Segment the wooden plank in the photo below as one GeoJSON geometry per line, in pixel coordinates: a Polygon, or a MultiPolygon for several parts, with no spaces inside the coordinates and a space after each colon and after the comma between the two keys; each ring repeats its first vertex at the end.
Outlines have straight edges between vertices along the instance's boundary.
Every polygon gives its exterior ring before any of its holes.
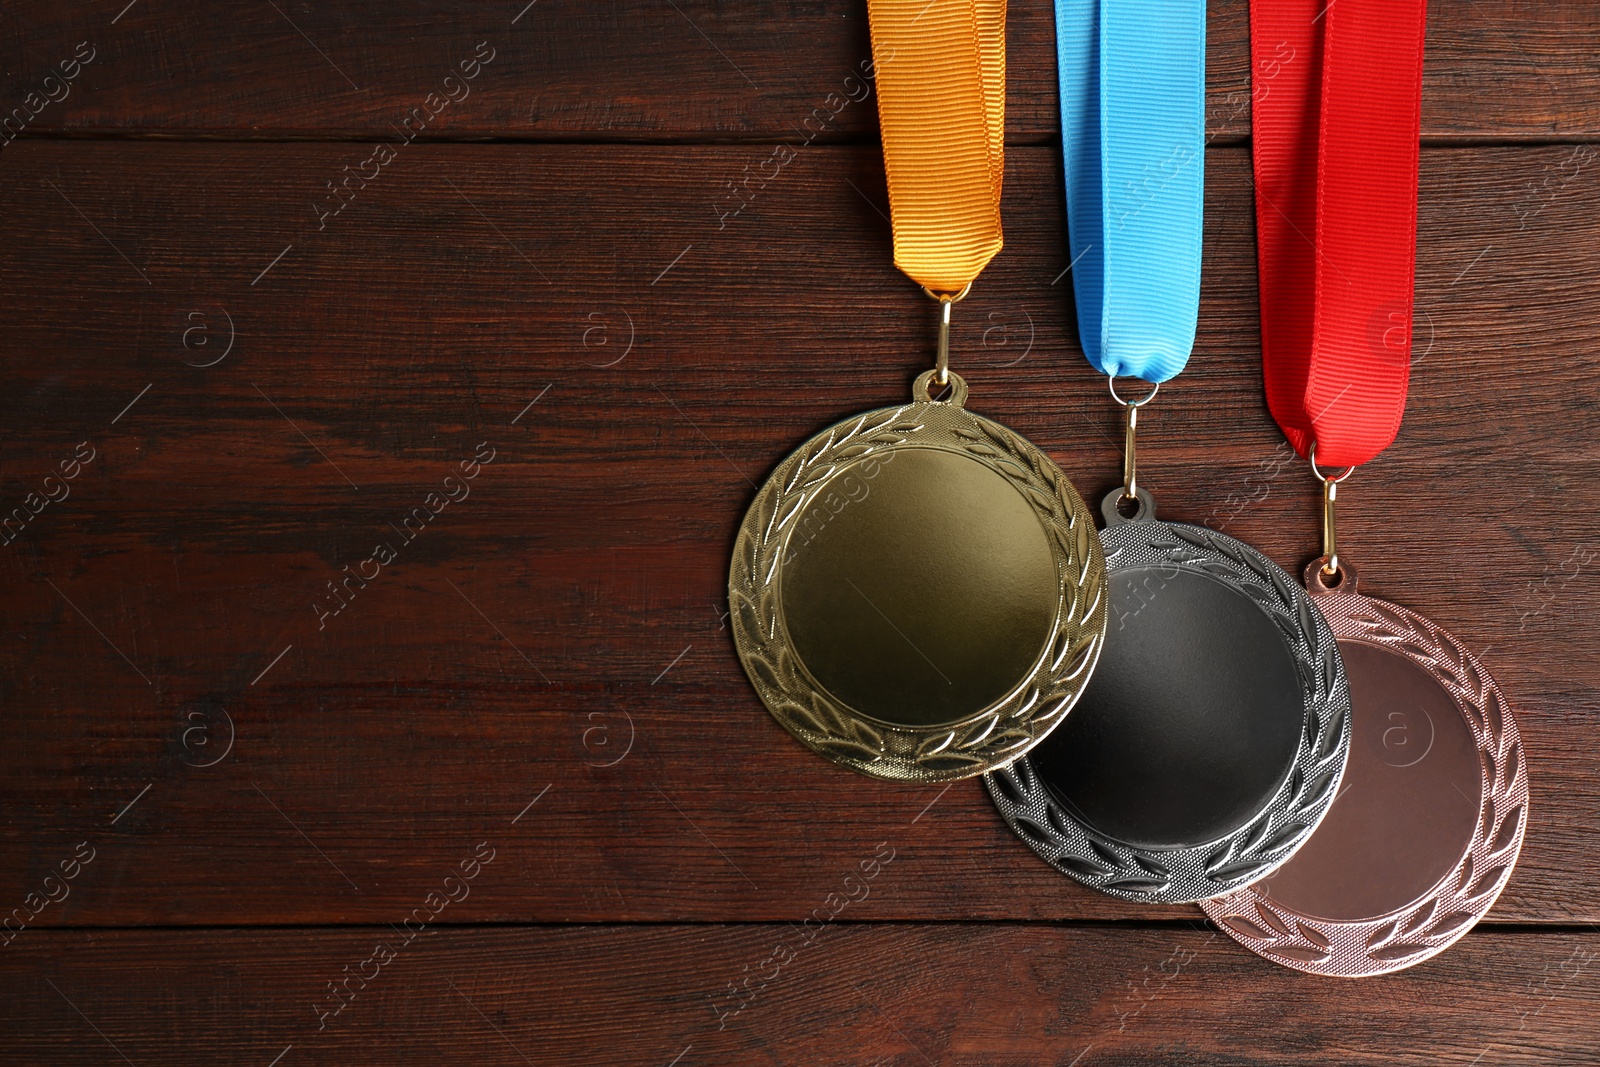
{"type": "MultiPolygon", "coordinates": [[[[18,108],[32,134],[258,137],[392,136],[418,106],[433,113],[418,121],[426,138],[833,140],[873,136],[876,112],[859,78],[868,55],[864,5],[857,0],[800,5],[771,3],[631,5],[583,2],[432,4],[412,0],[325,5],[297,2],[237,9],[198,2],[126,5],[118,0],[75,8],[34,0],[10,6],[0,72],[0,104],[18,108]],[[472,62],[481,42],[492,59],[466,82],[458,65],[472,62]],[[90,63],[71,66],[82,42],[90,63]],[[59,80],[63,61],[76,78],[59,80]]],[[[1425,134],[1434,137],[1593,138],[1600,130],[1600,17],[1593,5],[1526,0],[1442,0],[1430,5],[1423,116],[1425,134]]],[[[1013,4],[1010,13],[1008,122],[1013,138],[1038,142],[1057,132],[1053,31],[1048,3],[1013,4]]],[[[1250,90],[1246,0],[1212,3],[1208,40],[1208,129],[1213,137],[1233,141],[1247,135],[1250,90]]]]}
{"type": "MultiPolygon", "coordinates": [[[[722,619],[728,545],[755,483],[791,446],[848,412],[899,401],[930,354],[931,307],[890,267],[880,162],[870,146],[807,149],[731,215],[726,182],[772,158],[770,147],[409,146],[319,230],[316,191],[362,157],[351,146],[30,142],[8,149],[0,301],[10,357],[0,365],[0,501],[8,515],[86,441],[96,457],[0,551],[7,601],[0,658],[0,900],[15,908],[83,841],[99,851],[68,900],[42,909],[32,925],[393,922],[439,868],[488,835],[517,835],[500,888],[462,904],[458,921],[800,919],[839,865],[884,840],[901,851],[904,877],[880,918],[1185,918],[1193,910],[1135,908],[1069,885],[1010,837],[973,781],[943,792],[859,780],[803,752],[762,711],[741,673],[722,619]],[[400,528],[485,441],[495,458],[413,539],[400,528]],[[383,540],[397,555],[335,615],[322,595],[383,540]]],[[[1371,591],[1425,611],[1482,654],[1519,710],[1533,775],[1532,822],[1523,859],[1494,920],[1600,922],[1600,858],[1590,846],[1596,811],[1593,530],[1600,505],[1593,391],[1600,282],[1585,266],[1600,235],[1600,188],[1572,177],[1576,148],[1445,148],[1425,154],[1419,251],[1419,339],[1411,412],[1398,444],[1347,486],[1340,533],[1371,591]]],[[[1200,354],[1147,420],[1144,463],[1165,515],[1226,528],[1295,568],[1317,549],[1317,486],[1284,457],[1261,400],[1247,154],[1232,147],[1211,152],[1200,354]]],[[[1018,148],[1007,162],[1008,245],[956,319],[955,363],[973,382],[973,406],[1030,435],[1097,499],[1120,475],[1115,412],[1073,342],[1055,151],[1018,148]]]]}
{"type": "MultiPolygon", "coordinates": [[[[955,924],[908,927],[848,922],[841,918],[812,926],[427,929],[408,943],[388,927],[325,930],[37,932],[9,947],[0,985],[10,1008],[0,1020],[0,1062],[100,1063],[245,1064],[379,1063],[590,1064],[691,1067],[709,1064],[1033,1064],[1426,1065],[1593,1062],[1600,1014],[1600,933],[1475,932],[1446,954],[1393,977],[1353,982],[1305,976],[1254,958],[1223,935],[1200,929],[955,924]]],[[[883,868],[857,907],[867,914],[912,877],[895,863],[883,868]]],[[[495,861],[477,881],[505,877],[495,861]]]]}

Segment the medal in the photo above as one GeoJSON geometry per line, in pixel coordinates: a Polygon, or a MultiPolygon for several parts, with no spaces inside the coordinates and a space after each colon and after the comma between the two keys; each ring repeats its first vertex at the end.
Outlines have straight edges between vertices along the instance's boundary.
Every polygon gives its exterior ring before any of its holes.
{"type": "Polygon", "coordinates": [[[950,311],[999,248],[1005,77],[1003,0],[872,0],[869,13],[897,266],[939,303],[937,365],[916,378],[910,403],[859,414],[813,437],[777,467],[757,494],[738,532],[728,580],[732,627],[741,662],[769,712],[802,743],[839,764],[884,779],[935,781],[972,776],[1012,762],[1044,737],[1074,705],[1097,660],[1106,624],[1103,560],[1089,511],[1055,463],[1019,435],[966,409],[967,385],[947,364],[950,311]]]}
{"type": "Polygon", "coordinates": [[[1413,611],[1359,594],[1356,570],[1338,551],[1334,510],[1340,482],[1392,442],[1401,420],[1408,383],[1425,8],[1423,0],[1346,0],[1324,11],[1320,0],[1253,2],[1251,40],[1256,57],[1287,48],[1307,62],[1283,64],[1272,91],[1256,100],[1254,143],[1265,379],[1272,415],[1324,485],[1324,554],[1306,569],[1305,582],[1337,635],[1352,689],[1354,737],[1344,790],[1307,844],[1273,876],[1203,905],[1210,918],[1252,951],[1287,966],[1322,974],[1360,976],[1399,970],[1435,955],[1465,934],[1493,905],[1515,866],[1527,824],[1528,782],[1520,738],[1510,709],[1487,671],[1455,638],[1413,611]]]}
{"type": "Polygon", "coordinates": [[[1265,876],[1286,860],[1321,820],[1336,796],[1350,741],[1349,694],[1333,633],[1305,590],[1271,560],[1234,538],[1195,525],[1157,521],[1154,500],[1136,476],[1136,433],[1140,411],[1186,363],[1194,340],[1200,294],[1205,4],[1057,0],[1057,33],[1069,219],[1080,337],[1087,358],[1107,378],[1126,418],[1124,483],[1102,502],[1110,614],[1105,652],[1077,710],[1027,757],[985,779],[1002,816],[1043,858],[1073,878],[1117,897],[1148,902],[1191,902],[1220,894],[1265,876]],[[1125,401],[1115,385],[1122,374],[1154,383],[1145,397],[1125,401]]]}

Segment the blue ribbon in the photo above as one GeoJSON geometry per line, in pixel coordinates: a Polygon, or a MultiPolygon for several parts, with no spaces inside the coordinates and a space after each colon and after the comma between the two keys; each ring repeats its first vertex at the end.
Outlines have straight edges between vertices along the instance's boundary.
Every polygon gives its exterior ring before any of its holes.
{"type": "Polygon", "coordinates": [[[1089,361],[1103,374],[1133,376],[1158,384],[1181,372],[1193,347],[1198,309],[1203,207],[1205,3],[1201,0],[1055,0],[1058,59],[1070,245],[1081,344],[1089,361]]]}

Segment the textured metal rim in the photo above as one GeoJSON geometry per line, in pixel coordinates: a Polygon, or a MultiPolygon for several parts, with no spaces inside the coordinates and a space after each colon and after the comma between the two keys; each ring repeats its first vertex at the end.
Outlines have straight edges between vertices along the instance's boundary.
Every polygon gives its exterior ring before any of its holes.
{"type": "Polygon", "coordinates": [[[1522,846],[1527,822],[1528,782],[1520,736],[1510,708],[1488,672],[1458,640],[1413,611],[1347,591],[1314,597],[1341,641],[1361,642],[1409,659],[1429,673],[1450,696],[1470,728],[1480,754],[1481,799],[1477,823],[1464,854],[1454,868],[1421,897],[1380,917],[1356,921],[1332,921],[1306,916],[1284,907],[1254,887],[1247,887],[1200,906],[1229,935],[1260,956],[1292,968],[1323,975],[1360,977],[1397,971],[1430,958],[1456,942],[1491,909],[1511,875],[1522,846]]]}
{"type": "Polygon", "coordinates": [[[1269,801],[1248,822],[1225,836],[1192,847],[1161,849],[1133,847],[1098,832],[1060,804],[1026,759],[985,778],[991,796],[1009,826],[1050,864],[1080,882],[1117,897],[1140,902],[1189,903],[1222,894],[1267,875],[1288,859],[1318,824],[1336,797],[1351,742],[1350,695],[1333,633],[1306,590],[1267,557],[1236,539],[1194,525],[1136,520],[1110,526],[1100,534],[1109,572],[1125,566],[1159,564],[1217,578],[1254,602],[1277,624],[1295,658],[1304,704],[1302,730],[1290,770],[1269,801]]]}
{"type": "Polygon", "coordinates": [[[876,778],[930,782],[970,777],[1009,763],[1044,738],[1076,702],[1098,658],[1106,627],[1103,559],[1090,511],[1056,464],[1022,437],[949,401],[923,401],[864,413],[820,433],[779,464],[757,494],[738,532],[730,569],[729,596],[734,640],[746,673],[771,714],[802,743],[835,762],[876,778]],[[814,679],[792,651],[783,618],[779,562],[804,510],[838,471],[875,454],[908,447],[933,447],[960,454],[1004,476],[1030,505],[1044,529],[1058,575],[1058,600],[1053,632],[1029,674],[997,702],[959,723],[928,727],[890,726],[840,702],[814,679]]]}

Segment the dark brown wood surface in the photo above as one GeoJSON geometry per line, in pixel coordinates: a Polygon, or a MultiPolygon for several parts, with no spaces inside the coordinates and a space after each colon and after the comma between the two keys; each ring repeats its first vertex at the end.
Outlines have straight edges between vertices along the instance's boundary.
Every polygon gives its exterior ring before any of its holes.
{"type": "MultiPolygon", "coordinates": [[[[95,1026],[133,1062],[326,1062],[534,1061],[696,1063],[1411,1063],[1600,1061],[1599,664],[1595,658],[1600,192],[1600,10],[1484,1],[1432,6],[1418,256],[1418,320],[1411,403],[1399,441],[1342,492],[1341,537],[1370,591],[1424,611],[1477,650],[1517,709],[1533,774],[1532,818],[1521,864],[1490,919],[1450,953],[1393,979],[1337,983],[1277,970],[1205,928],[1196,909],[1129,906],[1068,883],[1012,838],[975,782],[926,789],[869,782],[809,756],[767,717],[742,676],[724,621],[727,548],[754,486],[795,443],[852,411],[899,402],[929,357],[930,306],[892,267],[872,100],[851,101],[739,210],[729,184],[758,169],[866,55],[859,5],[539,5],[447,10],[418,5],[210,7],[24,5],[6,14],[0,102],[19,101],[85,38],[96,56],[0,157],[0,518],[25,510],[0,536],[0,907],[38,911],[0,954],[0,1063],[121,1062],[95,1026]],[[720,1032],[713,1005],[881,845],[896,856],[865,902],[720,1032]],[[310,1005],[484,843],[495,857],[430,933],[324,1031],[310,1005]],[[331,192],[481,40],[495,49],[466,97],[340,201],[331,192]],[[339,603],[328,590],[382,542],[396,557],[339,603]],[[65,887],[45,879],[76,855],[94,855],[65,887]]],[[[1261,399],[1247,133],[1246,9],[1231,1],[1212,8],[1205,284],[1197,358],[1147,420],[1141,466],[1166,515],[1227,529],[1295,570],[1317,549],[1317,484],[1287,456],[1261,399]]],[[[973,384],[972,406],[1025,432],[1096,498],[1120,476],[1117,415],[1077,349],[1066,266],[1048,6],[1013,4],[1005,249],[957,315],[953,360],[973,384]]]]}
{"type": "MultiPolygon", "coordinates": [[[[1378,981],[1331,980],[1271,968],[1215,932],[1191,928],[1062,927],[1048,924],[895,924],[841,920],[805,938],[790,925],[443,929],[421,933],[407,945],[389,929],[43,932],[9,949],[12,986],[0,1031],[8,1062],[86,1064],[198,1064],[345,1063],[615,1064],[623,1067],[723,1063],[769,1067],[964,1064],[1022,1067],[1044,1064],[1277,1065],[1295,1063],[1383,1065],[1592,1063],[1600,934],[1506,932],[1470,937],[1436,962],[1378,981]],[[327,985],[358,973],[368,976],[335,999],[327,985]]],[[[864,917],[912,876],[894,861],[861,905],[864,917]]]]}
{"type": "MultiPolygon", "coordinates": [[[[6,63],[0,73],[0,101],[18,101],[86,40],[97,54],[65,98],[40,112],[33,129],[99,136],[136,134],[271,138],[387,133],[484,40],[495,56],[459,103],[445,107],[423,136],[453,138],[688,141],[804,139],[806,119],[845,85],[869,54],[865,5],[851,0],[737,3],[552,0],[440,4],[395,0],[326,5],[303,0],[237,7],[194,0],[158,5],[142,0],[111,23],[127,0],[107,0],[68,9],[47,0],[25,0],[6,11],[6,63]]],[[[1589,4],[1556,0],[1435,0],[1430,6],[1424,86],[1424,135],[1431,138],[1600,138],[1600,26],[1589,4]]],[[[1013,137],[1039,142],[1059,131],[1051,5],[1016,2],[1008,13],[1008,127],[1013,137]]],[[[1230,0],[1210,5],[1208,33],[1208,132],[1224,140],[1248,136],[1250,89],[1246,4],[1230,0]]],[[[808,129],[826,140],[874,135],[875,108],[851,106],[808,129]]]]}

